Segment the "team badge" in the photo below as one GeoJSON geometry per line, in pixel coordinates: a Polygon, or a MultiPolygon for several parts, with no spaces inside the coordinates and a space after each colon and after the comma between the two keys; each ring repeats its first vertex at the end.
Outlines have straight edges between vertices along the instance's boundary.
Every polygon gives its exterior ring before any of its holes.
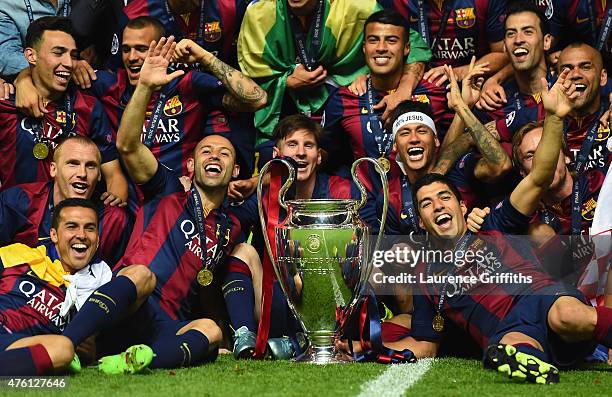
{"type": "Polygon", "coordinates": [[[117,33],[113,34],[111,48],[111,53],[112,55],[116,55],[118,53],[119,47],[119,41],[117,33]]]}
{"type": "Polygon", "coordinates": [[[584,219],[589,221],[593,220],[595,211],[597,205],[597,201],[592,198],[589,199],[589,200],[582,204],[582,210],[581,214],[584,219]]]}
{"type": "Polygon", "coordinates": [[[214,42],[218,41],[221,37],[222,30],[221,28],[220,21],[212,21],[214,22],[204,23],[204,40],[208,42],[214,42]]]}
{"type": "Polygon", "coordinates": [[[316,253],[320,251],[321,247],[321,239],[319,235],[317,234],[312,234],[307,237],[307,241],[306,246],[307,250],[312,253],[316,253]]]}
{"type": "Polygon", "coordinates": [[[513,122],[515,118],[515,111],[511,111],[506,117],[506,124],[508,128],[513,122]]]}
{"type": "Polygon", "coordinates": [[[608,127],[600,126],[595,136],[595,140],[597,141],[601,141],[608,140],[608,139],[610,136],[610,128],[608,127]]]}
{"type": "Polygon", "coordinates": [[[476,18],[473,7],[468,8],[455,9],[455,21],[458,27],[463,28],[469,28],[473,27],[476,21],[476,18]]]}
{"type": "Polygon", "coordinates": [[[182,102],[180,100],[178,95],[176,95],[171,98],[167,100],[164,106],[164,114],[169,117],[174,116],[182,112],[183,108],[182,102]]]}
{"type": "Polygon", "coordinates": [[[55,116],[56,121],[63,124],[66,123],[66,113],[67,112],[59,110],[61,111],[56,111],[56,118],[55,116]]]}
{"type": "Polygon", "coordinates": [[[429,98],[427,95],[423,94],[415,94],[417,95],[412,95],[412,100],[415,101],[427,104],[429,104],[431,103],[429,98]]]}

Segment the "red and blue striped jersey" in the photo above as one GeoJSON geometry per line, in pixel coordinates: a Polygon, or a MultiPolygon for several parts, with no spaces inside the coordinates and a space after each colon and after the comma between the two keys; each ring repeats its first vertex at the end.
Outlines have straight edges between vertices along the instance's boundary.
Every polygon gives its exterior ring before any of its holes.
{"type": "MultiPolygon", "coordinates": [[[[39,278],[30,268],[29,264],[25,264],[6,268],[0,260],[0,325],[5,327],[13,333],[20,333],[34,336],[44,334],[61,334],[68,320],[59,316],[60,309],[65,298],[65,288],[55,286],[39,278]]],[[[48,249],[47,255],[53,260],[56,256],[54,249],[48,249]]]]}
{"type": "MultiPolygon", "coordinates": [[[[553,280],[543,271],[526,238],[519,242],[520,236],[511,236],[506,234],[525,234],[529,218],[516,210],[507,199],[499,204],[486,219],[480,232],[470,237],[467,249],[475,253],[473,261],[469,261],[460,267],[454,266],[453,275],[476,276],[478,282],[448,282],[445,289],[443,284],[429,283],[419,283],[420,292],[414,295],[414,309],[411,335],[418,339],[440,340],[440,333],[433,330],[432,321],[439,305],[441,290],[446,289],[447,294],[440,312],[463,329],[483,348],[487,346],[490,338],[495,335],[499,324],[519,300],[523,296],[546,290],[554,284],[553,280]],[[503,274],[522,274],[525,278],[522,283],[512,281],[482,282],[481,276],[486,273],[490,277],[503,274]]],[[[430,267],[422,262],[417,268],[417,277],[426,277],[448,269],[449,264],[434,264],[430,267]]]]}
{"type": "Polygon", "coordinates": [[[164,27],[167,35],[174,35],[177,42],[184,38],[191,39],[229,65],[237,67],[237,38],[247,5],[251,1],[245,0],[208,0],[204,1],[203,19],[201,21],[200,10],[184,15],[175,15],[170,9],[166,0],[131,0],[123,10],[111,51],[113,58],[111,65],[115,70],[121,66],[121,51],[122,33],[129,20],[142,16],[150,16],[158,19],[164,27]],[[202,36],[198,37],[200,29],[202,36]]]}
{"type": "MultiPolygon", "coordinates": [[[[53,182],[37,182],[12,187],[0,193],[0,247],[14,243],[22,243],[31,247],[38,245],[42,241],[49,239],[53,210],[53,182]]],[[[117,207],[105,206],[100,202],[96,202],[99,221],[100,245],[97,255],[111,266],[115,264],[122,256],[130,236],[133,222],[126,209],[117,207]]]]}
{"type": "Polygon", "coordinates": [[[480,58],[490,52],[489,44],[502,41],[504,34],[504,23],[506,7],[505,0],[452,0],[445,2],[435,2],[431,0],[423,0],[423,14],[427,19],[426,27],[427,33],[423,33],[420,21],[419,0],[382,0],[386,7],[394,8],[402,14],[406,20],[410,22],[410,27],[420,33],[430,46],[434,39],[438,37],[442,18],[444,14],[444,3],[450,3],[451,8],[444,31],[440,36],[432,50],[431,66],[440,66],[446,64],[456,67],[468,64],[473,56],[480,58]]]}
{"type": "Polygon", "coordinates": [[[206,236],[200,236],[198,229],[194,201],[191,193],[185,191],[176,174],[159,164],[157,172],[151,180],[141,186],[145,198],[144,205],[138,213],[133,233],[124,256],[116,268],[137,264],[145,265],[156,275],[157,283],[150,300],[164,318],[183,320],[190,318],[198,287],[195,276],[203,267],[203,260],[217,248],[218,238],[224,239],[227,243],[220,248],[222,252],[221,258],[213,270],[215,278],[219,279],[225,269],[225,261],[235,245],[243,241],[239,220],[230,213],[225,205],[221,208],[211,210],[204,220],[206,236]],[[227,234],[221,235],[220,226],[227,215],[227,234]]]}
{"type": "Polygon", "coordinates": [[[41,128],[41,120],[28,117],[15,109],[14,100],[0,100],[0,176],[1,190],[20,184],[35,182],[45,182],[51,179],[49,172],[54,150],[61,141],[70,134],[87,136],[95,142],[101,153],[103,163],[119,159],[113,137],[114,133],[109,122],[101,102],[94,97],[75,89],[69,89],[66,95],[71,95],[73,120],[71,124],[71,131],[63,131],[63,123],[70,125],[66,120],[66,112],[64,99],[50,103],[46,108],[50,111],[43,118],[41,128]],[[32,153],[38,135],[50,142],[49,155],[43,160],[37,160],[32,153]]]}
{"type": "MultiPolygon", "coordinates": [[[[159,119],[157,129],[153,137],[150,148],[155,157],[167,167],[180,175],[188,175],[187,162],[197,144],[207,133],[207,119],[212,110],[221,108],[225,89],[220,81],[209,74],[189,71],[181,78],[174,80],[162,88],[165,100],[159,119]]],[[[135,88],[130,85],[124,68],[116,73],[101,71],[97,72],[98,79],[93,84],[91,92],[101,100],[116,132],[124,110],[135,88]]],[[[135,214],[142,204],[142,195],[135,184],[129,180],[129,208],[135,214]]],[[[141,139],[144,143],[152,113],[159,99],[159,92],[156,92],[149,102],[141,139]]]]}

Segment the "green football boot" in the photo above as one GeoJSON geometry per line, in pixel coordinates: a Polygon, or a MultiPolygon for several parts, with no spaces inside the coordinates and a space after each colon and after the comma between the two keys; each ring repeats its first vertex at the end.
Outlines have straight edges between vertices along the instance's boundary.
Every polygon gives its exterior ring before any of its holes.
{"type": "Polygon", "coordinates": [[[267,342],[265,356],[267,358],[271,358],[277,360],[288,360],[294,356],[295,350],[289,338],[287,337],[282,337],[278,338],[269,338],[267,342]]]}
{"type": "Polygon", "coordinates": [[[140,373],[147,369],[155,356],[154,352],[149,346],[140,344],[129,347],[126,351],[116,355],[108,356],[101,358],[98,363],[98,369],[105,374],[133,374],[140,373]]]}
{"type": "Polygon", "coordinates": [[[252,358],[255,351],[256,341],[256,334],[248,329],[245,325],[235,331],[234,336],[235,340],[234,341],[233,352],[235,359],[247,359],[252,358]]]}
{"type": "Polygon", "coordinates": [[[68,368],[68,372],[73,374],[77,374],[81,372],[82,368],[81,365],[80,360],[77,354],[75,353],[72,360],[69,365],[68,368]]]}
{"type": "Polygon", "coordinates": [[[560,382],[559,371],[556,367],[541,360],[534,356],[519,351],[512,345],[499,344],[489,346],[486,353],[485,366],[496,370],[514,380],[522,382],[527,382],[541,384],[551,384],[560,382]]]}

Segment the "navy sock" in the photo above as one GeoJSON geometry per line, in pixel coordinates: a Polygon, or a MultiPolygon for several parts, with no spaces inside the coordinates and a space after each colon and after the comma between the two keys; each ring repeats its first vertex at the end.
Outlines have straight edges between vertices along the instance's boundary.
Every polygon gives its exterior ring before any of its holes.
{"type": "Polygon", "coordinates": [[[53,374],[53,365],[50,357],[45,347],[41,344],[13,349],[0,352],[0,376],[25,376],[46,375],[53,374]]]}
{"type": "Polygon", "coordinates": [[[254,309],[255,303],[254,290],[251,273],[247,265],[241,259],[234,257],[230,257],[228,263],[228,273],[224,280],[222,290],[226,306],[233,329],[236,330],[245,325],[250,331],[257,332],[257,327],[254,316],[254,309]]]}
{"type": "MultiPolygon", "coordinates": [[[[186,367],[198,364],[206,360],[208,354],[209,340],[202,332],[192,329],[180,335],[163,334],[158,337],[153,343],[151,347],[156,355],[149,368],[173,368],[186,367]]],[[[217,349],[209,355],[216,357],[217,349]]]]}
{"type": "Polygon", "coordinates": [[[127,276],[118,276],[92,293],[88,299],[79,311],[66,327],[63,334],[71,340],[75,346],[100,329],[111,326],[129,307],[137,298],[136,286],[127,276]]]}
{"type": "Polygon", "coordinates": [[[517,351],[531,355],[545,362],[550,363],[551,361],[546,353],[542,351],[527,343],[518,343],[513,345],[517,350],[517,351]]]}
{"type": "Polygon", "coordinates": [[[271,338],[284,336],[289,334],[289,328],[288,324],[290,313],[286,298],[280,286],[279,282],[275,281],[273,287],[273,293],[271,305],[271,310],[269,336],[271,338]]]}

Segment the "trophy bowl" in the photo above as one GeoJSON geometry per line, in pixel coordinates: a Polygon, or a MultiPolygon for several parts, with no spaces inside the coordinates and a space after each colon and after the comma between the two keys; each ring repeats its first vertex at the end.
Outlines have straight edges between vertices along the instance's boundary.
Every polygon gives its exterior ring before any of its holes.
{"type": "MultiPolygon", "coordinates": [[[[295,361],[323,364],[352,361],[352,356],[338,352],[335,346],[345,319],[349,316],[359,298],[372,269],[369,252],[369,227],[359,218],[359,210],[365,202],[365,189],[355,176],[356,166],[362,161],[372,161],[381,175],[385,200],[383,216],[387,206],[387,186],[384,172],[376,161],[364,158],[356,161],[353,166],[353,177],[362,194],[361,200],[353,199],[334,199],[284,200],[283,194],[294,180],[294,169],[286,160],[282,160],[289,168],[289,178],[279,193],[279,203],[287,212],[286,218],[274,228],[274,252],[265,232],[264,237],[275,273],[291,310],[300,323],[310,343],[307,351],[295,361]]],[[[258,189],[259,203],[261,203],[261,183],[269,162],[262,168],[258,189]]],[[[260,204],[260,217],[265,231],[263,212],[260,204]]],[[[379,238],[384,230],[384,215],[379,238]]]]}

